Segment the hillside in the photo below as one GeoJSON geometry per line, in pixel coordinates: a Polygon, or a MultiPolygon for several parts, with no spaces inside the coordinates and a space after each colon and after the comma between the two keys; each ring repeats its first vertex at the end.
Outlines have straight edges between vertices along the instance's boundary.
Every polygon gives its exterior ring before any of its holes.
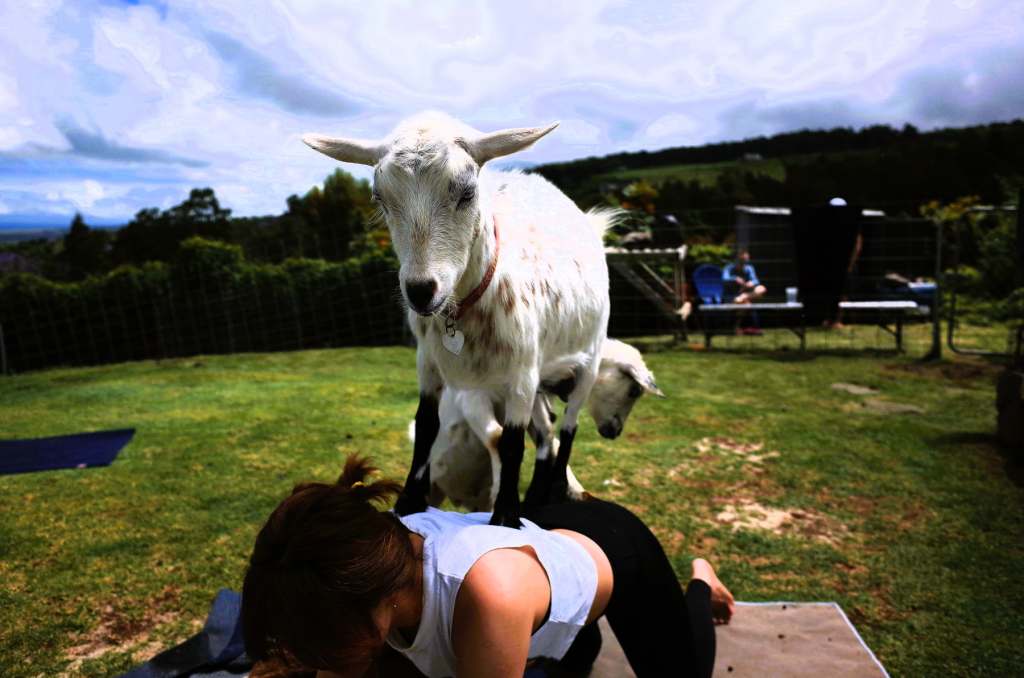
{"type": "Polygon", "coordinates": [[[553,181],[584,207],[604,201],[604,195],[634,181],[645,180],[659,189],[664,204],[672,204],[675,209],[729,207],[737,203],[788,204],[823,201],[836,194],[860,203],[915,205],[934,199],[948,201],[964,195],[978,195],[984,202],[1000,203],[1015,199],[1017,188],[1024,183],[1024,120],[980,126],[920,132],[909,125],[900,130],[878,125],[855,131],[847,128],[815,131],[810,130],[701,146],[671,148],[653,152],[623,153],[539,166],[534,169],[553,181]]]}

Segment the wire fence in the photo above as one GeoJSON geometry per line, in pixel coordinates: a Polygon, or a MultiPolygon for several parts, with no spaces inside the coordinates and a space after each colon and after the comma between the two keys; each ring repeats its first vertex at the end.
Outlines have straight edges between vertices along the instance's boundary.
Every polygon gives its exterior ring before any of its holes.
{"type": "MultiPolygon", "coordinates": [[[[724,239],[728,245],[701,250],[695,246],[675,269],[664,256],[651,258],[644,270],[660,279],[668,301],[656,299],[630,276],[612,266],[610,336],[625,338],[655,335],[683,339],[696,348],[704,348],[704,334],[711,329],[714,350],[902,351],[917,358],[933,354],[946,331],[934,322],[945,319],[940,283],[939,234],[931,221],[867,211],[836,227],[781,208],[736,208],[729,226],[720,209],[709,226],[706,213],[654,213],[651,238],[640,246],[678,247],[681,243],[724,239]],[[766,291],[760,303],[785,303],[788,288],[796,288],[804,313],[744,312],[713,316],[703,311],[692,273],[701,263],[724,264],[745,248],[766,291]],[[839,302],[875,302],[913,300],[915,311],[897,313],[881,308],[839,308],[839,302]],[[828,304],[814,302],[817,286],[830,286],[828,304]]],[[[8,374],[55,366],[97,364],[221,353],[279,351],[363,345],[411,345],[393,261],[358,265],[308,261],[303,264],[168,269],[134,269],[109,276],[103,284],[91,279],[75,285],[60,285],[22,274],[0,286],[0,368],[8,374]]],[[[959,321],[956,338],[961,346],[992,352],[1011,352],[1017,335],[1005,326],[959,321]]]]}
{"type": "Polygon", "coordinates": [[[281,351],[360,345],[393,345],[411,342],[398,296],[397,277],[393,271],[376,271],[347,280],[323,278],[309,284],[248,275],[226,283],[203,276],[188,278],[173,275],[146,285],[130,280],[118,285],[103,285],[76,295],[59,288],[29,291],[3,308],[2,325],[6,372],[19,372],[53,366],[100,364],[149,359],[161,359],[204,354],[281,351]]]}

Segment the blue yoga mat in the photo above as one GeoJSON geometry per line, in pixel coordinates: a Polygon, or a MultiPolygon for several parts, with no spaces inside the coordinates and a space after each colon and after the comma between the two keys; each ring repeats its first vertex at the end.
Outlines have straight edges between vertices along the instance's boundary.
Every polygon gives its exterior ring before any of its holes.
{"type": "Polygon", "coordinates": [[[135,429],[116,430],[33,439],[0,441],[0,475],[70,468],[82,468],[109,465],[134,435],[135,429]]]}

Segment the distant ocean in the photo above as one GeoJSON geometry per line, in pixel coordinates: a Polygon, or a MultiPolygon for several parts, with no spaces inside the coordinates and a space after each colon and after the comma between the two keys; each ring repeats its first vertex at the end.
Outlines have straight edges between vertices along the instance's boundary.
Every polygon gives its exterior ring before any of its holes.
{"type": "MultiPolygon", "coordinates": [[[[39,238],[56,239],[65,235],[74,216],[5,214],[0,216],[0,243],[7,243],[39,238]]],[[[118,228],[127,223],[130,219],[93,219],[86,215],[84,219],[89,228],[118,228]]]]}

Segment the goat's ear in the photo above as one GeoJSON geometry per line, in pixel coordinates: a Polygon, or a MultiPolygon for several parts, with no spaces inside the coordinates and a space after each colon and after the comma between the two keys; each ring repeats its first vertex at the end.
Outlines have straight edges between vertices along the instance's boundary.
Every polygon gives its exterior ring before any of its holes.
{"type": "Polygon", "coordinates": [[[481,135],[475,138],[466,140],[467,149],[475,161],[481,166],[489,160],[516,152],[525,149],[557,127],[560,123],[556,122],[545,127],[521,128],[507,129],[481,135]]]}
{"type": "Polygon", "coordinates": [[[662,398],[666,397],[665,395],[657,385],[653,374],[648,371],[644,372],[632,365],[627,368],[627,372],[631,378],[635,381],[648,393],[662,398]]]}
{"type": "Polygon", "coordinates": [[[302,136],[302,141],[312,148],[339,161],[355,163],[373,166],[379,161],[386,151],[385,145],[378,142],[327,136],[321,134],[309,133],[302,136]]]}

